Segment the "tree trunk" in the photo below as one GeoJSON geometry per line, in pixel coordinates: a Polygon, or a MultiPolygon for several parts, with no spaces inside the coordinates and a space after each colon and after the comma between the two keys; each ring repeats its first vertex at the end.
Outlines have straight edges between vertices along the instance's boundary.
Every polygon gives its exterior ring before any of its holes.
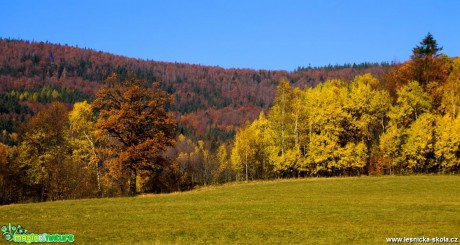
{"type": "Polygon", "coordinates": [[[131,168],[130,176],[129,187],[129,195],[131,196],[135,196],[136,192],[136,174],[137,176],[135,168],[131,168]]]}
{"type": "Polygon", "coordinates": [[[207,186],[207,162],[206,164],[207,160],[205,159],[203,159],[203,182],[204,186],[207,186]]]}
{"type": "Polygon", "coordinates": [[[97,177],[98,191],[101,197],[105,197],[104,196],[101,186],[100,175],[99,167],[100,169],[100,163],[99,160],[96,164],[96,171],[97,177]]]}
{"type": "MultiPolygon", "coordinates": [[[[101,185],[100,176],[100,162],[101,161],[97,160],[96,165],[97,182],[98,188],[98,192],[101,197],[103,197],[103,193],[101,185]]],[[[85,131],[83,132],[85,136],[90,144],[91,145],[92,153],[95,159],[99,159],[97,157],[95,145],[94,145],[93,141],[85,131]]]]}
{"type": "Polygon", "coordinates": [[[246,148],[245,155],[245,168],[246,182],[248,182],[248,157],[247,150],[246,148]]]}

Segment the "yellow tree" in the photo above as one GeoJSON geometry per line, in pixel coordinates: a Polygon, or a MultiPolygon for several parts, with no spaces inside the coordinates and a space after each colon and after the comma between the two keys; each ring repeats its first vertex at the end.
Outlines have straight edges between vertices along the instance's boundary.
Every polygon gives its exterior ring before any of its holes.
{"type": "Polygon", "coordinates": [[[366,74],[361,76],[357,76],[349,85],[348,93],[346,102],[343,109],[348,113],[346,128],[346,136],[345,138],[347,142],[345,147],[342,151],[342,158],[356,159],[353,165],[353,161],[349,161],[350,165],[348,168],[354,172],[354,170],[366,167],[366,172],[370,169],[367,167],[369,163],[367,158],[373,149],[374,153],[378,147],[380,135],[384,132],[387,121],[387,114],[391,105],[391,99],[388,92],[380,89],[380,82],[370,74],[366,74]],[[354,150],[361,150],[359,156],[364,157],[364,166],[362,160],[355,157],[354,150]],[[347,155],[349,153],[352,155],[347,155]]]}
{"type": "Polygon", "coordinates": [[[259,118],[250,124],[248,122],[244,128],[238,129],[235,139],[231,154],[231,160],[235,173],[239,174],[243,173],[246,180],[252,179],[265,178],[271,173],[271,165],[269,159],[269,155],[268,151],[269,147],[273,145],[272,136],[268,126],[268,121],[262,112],[259,116],[259,118]]]}
{"type": "Polygon", "coordinates": [[[350,122],[353,129],[356,130],[354,137],[361,141],[370,141],[374,134],[381,134],[385,127],[385,120],[391,104],[391,100],[389,92],[378,89],[380,86],[380,82],[370,74],[366,74],[361,76],[357,76],[349,86],[348,98],[344,108],[350,115],[350,122]]]}
{"type": "MultiPolygon", "coordinates": [[[[430,112],[432,108],[432,100],[430,96],[420,85],[417,81],[411,81],[398,89],[396,102],[391,108],[388,114],[389,118],[389,126],[385,129],[385,133],[381,137],[379,147],[385,162],[391,173],[395,166],[399,172],[403,171],[406,167],[410,166],[414,171],[420,171],[420,168],[422,160],[417,158],[415,155],[420,149],[421,145],[415,146],[408,143],[409,137],[411,142],[415,144],[417,135],[424,134],[428,137],[428,133],[424,131],[419,131],[422,124],[421,120],[411,129],[413,123],[419,119],[423,115],[430,112]]],[[[426,116],[423,121],[427,124],[426,116]]]]}
{"type": "Polygon", "coordinates": [[[426,112],[431,112],[431,99],[428,93],[427,94],[417,81],[412,81],[400,88],[397,92],[398,97],[395,106],[391,110],[389,114],[390,118],[396,123],[400,126],[407,128],[413,121],[417,120],[420,115],[426,112]]]}
{"type": "Polygon", "coordinates": [[[460,58],[456,58],[453,62],[452,71],[449,76],[445,85],[444,86],[444,92],[442,102],[442,106],[445,112],[451,115],[451,118],[455,119],[459,115],[460,105],[460,58]]]}
{"type": "Polygon", "coordinates": [[[252,156],[255,149],[251,147],[249,137],[249,124],[244,128],[240,128],[238,129],[235,137],[234,144],[231,155],[231,160],[234,171],[237,173],[236,177],[238,182],[239,173],[240,175],[243,171],[245,176],[245,180],[248,181],[249,175],[249,166],[250,156],[252,156]]]}
{"type": "Polygon", "coordinates": [[[446,115],[443,117],[437,117],[436,136],[435,153],[444,171],[449,171],[453,173],[458,173],[458,170],[460,170],[460,116],[457,116],[454,120],[450,115],[446,115]]]}
{"type": "Polygon", "coordinates": [[[402,147],[402,153],[410,169],[415,172],[430,172],[437,169],[437,165],[434,158],[435,133],[435,116],[430,113],[424,113],[415,120],[407,131],[407,140],[402,147]]]}
{"type": "Polygon", "coordinates": [[[404,166],[405,168],[405,161],[402,155],[402,148],[404,141],[406,133],[405,129],[398,126],[398,125],[394,123],[387,127],[385,133],[380,137],[379,146],[380,152],[383,157],[384,165],[387,169],[390,174],[394,173],[395,166],[400,172],[404,166]]]}
{"type": "Polygon", "coordinates": [[[307,100],[306,105],[308,109],[309,136],[309,140],[307,156],[307,166],[313,174],[323,175],[321,174],[334,175],[338,174],[343,170],[338,163],[340,159],[340,147],[347,143],[340,140],[345,136],[346,130],[344,126],[347,122],[348,113],[344,109],[347,97],[347,86],[344,82],[337,80],[327,81],[327,82],[307,91],[307,100]]]}
{"type": "Polygon", "coordinates": [[[271,139],[270,140],[273,143],[268,146],[268,152],[271,164],[273,165],[277,174],[286,175],[296,175],[299,170],[298,164],[300,159],[296,156],[300,156],[300,149],[299,145],[302,114],[300,109],[302,104],[302,92],[298,89],[292,89],[289,83],[286,79],[282,79],[279,84],[277,89],[273,107],[270,110],[268,114],[268,128],[267,132],[271,139]]]}
{"type": "Polygon", "coordinates": [[[216,176],[216,180],[218,177],[222,176],[223,180],[223,182],[229,182],[231,179],[232,168],[231,163],[226,144],[222,143],[217,150],[217,156],[218,166],[219,166],[217,174],[221,176],[216,176]]]}
{"type": "Polygon", "coordinates": [[[357,143],[353,142],[349,142],[344,146],[339,148],[335,154],[338,155],[337,168],[345,171],[345,173],[352,175],[359,175],[362,169],[367,165],[368,161],[368,149],[364,142],[359,142],[357,143]]]}
{"type": "Polygon", "coordinates": [[[273,107],[271,108],[268,116],[270,123],[270,127],[276,135],[275,143],[277,146],[277,155],[283,156],[286,150],[294,141],[294,125],[290,123],[292,119],[292,113],[293,91],[289,83],[286,79],[282,79],[279,84],[277,89],[273,107]]]}
{"type": "Polygon", "coordinates": [[[70,142],[72,145],[72,153],[75,158],[87,163],[89,167],[95,169],[96,174],[98,191],[100,195],[103,195],[100,170],[101,166],[101,160],[97,153],[97,146],[100,141],[97,140],[95,122],[96,124],[96,117],[93,112],[91,106],[87,101],[75,103],[72,111],[69,112],[69,120],[71,137],[70,142]]]}
{"type": "Polygon", "coordinates": [[[261,178],[265,179],[271,174],[272,170],[272,164],[270,164],[269,154],[268,150],[270,146],[274,145],[272,136],[273,134],[269,132],[269,122],[265,116],[263,112],[261,112],[258,119],[253,122],[249,127],[248,139],[251,147],[253,150],[252,163],[250,167],[251,173],[252,178],[261,178]]]}
{"type": "Polygon", "coordinates": [[[108,146],[116,151],[115,159],[122,165],[123,171],[129,172],[129,191],[130,195],[135,195],[136,191],[136,179],[139,171],[143,170],[148,171],[155,171],[168,162],[162,155],[167,146],[171,146],[175,143],[176,125],[173,115],[166,111],[166,105],[172,101],[172,97],[165,92],[159,89],[158,84],[147,85],[145,82],[133,77],[123,80],[119,79],[116,74],[112,74],[98,92],[96,100],[93,102],[92,107],[99,115],[96,126],[102,134],[109,135],[112,139],[108,146]]]}

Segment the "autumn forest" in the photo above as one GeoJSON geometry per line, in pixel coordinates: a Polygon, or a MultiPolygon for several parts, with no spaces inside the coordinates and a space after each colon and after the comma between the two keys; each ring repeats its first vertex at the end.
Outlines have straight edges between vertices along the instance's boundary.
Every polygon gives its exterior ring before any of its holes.
{"type": "Polygon", "coordinates": [[[65,45],[0,38],[0,204],[135,195],[141,193],[157,193],[189,190],[199,185],[219,184],[234,181],[251,181],[260,179],[373,175],[458,174],[460,167],[460,58],[448,56],[429,32],[413,49],[409,60],[401,63],[370,63],[335,65],[323,67],[300,67],[293,72],[264,70],[236,69],[136,59],[65,45]]]}

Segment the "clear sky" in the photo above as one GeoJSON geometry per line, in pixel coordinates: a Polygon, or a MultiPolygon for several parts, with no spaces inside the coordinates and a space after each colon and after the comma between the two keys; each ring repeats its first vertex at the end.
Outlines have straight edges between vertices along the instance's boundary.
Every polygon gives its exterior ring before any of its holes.
{"type": "Polygon", "coordinates": [[[129,1],[75,0],[35,1],[0,0],[0,37],[57,43],[94,49],[136,58],[217,66],[228,68],[281,69],[291,71],[300,66],[321,66],[331,64],[391,61],[406,61],[414,48],[429,31],[449,56],[460,56],[460,0],[385,0],[339,1],[253,0],[199,0],[129,1]]]}

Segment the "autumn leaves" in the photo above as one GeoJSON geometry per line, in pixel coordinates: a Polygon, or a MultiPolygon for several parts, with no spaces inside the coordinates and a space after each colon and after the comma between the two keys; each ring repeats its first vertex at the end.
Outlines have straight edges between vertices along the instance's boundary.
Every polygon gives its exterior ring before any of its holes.
{"type": "MultiPolygon", "coordinates": [[[[10,134],[11,146],[0,145],[0,202],[4,203],[25,200],[49,200],[101,196],[115,196],[165,190],[156,188],[164,185],[168,191],[186,189],[197,184],[221,183],[230,181],[307,176],[335,176],[369,174],[444,173],[457,173],[460,167],[460,58],[453,59],[441,54],[432,36],[428,35],[414,50],[411,60],[393,67],[378,79],[369,74],[358,76],[351,81],[330,80],[313,87],[298,88],[294,78],[280,80],[272,106],[266,115],[262,112],[258,119],[238,128],[234,140],[218,141],[184,130],[186,135],[177,136],[178,132],[174,118],[166,109],[173,96],[159,89],[156,84],[150,85],[134,77],[120,78],[116,75],[109,76],[92,103],[80,102],[70,105],[54,102],[45,107],[23,124],[18,132],[10,134]]],[[[47,98],[59,98],[59,93],[46,89],[47,98]]],[[[10,95],[17,98],[28,97],[27,93],[16,94],[13,90],[10,95]]],[[[209,135],[215,134],[209,126],[209,135]]],[[[194,122],[202,122],[197,119],[189,119],[194,122]]]]}
{"type": "MultiPolygon", "coordinates": [[[[253,179],[257,174],[257,169],[263,169],[265,175],[285,177],[292,176],[319,176],[356,175],[374,173],[400,173],[455,172],[459,169],[458,155],[460,151],[460,123],[458,115],[453,113],[458,110],[460,89],[449,89],[454,86],[448,81],[444,86],[444,96],[441,104],[447,107],[434,109],[432,96],[416,81],[411,81],[398,89],[396,98],[392,98],[384,85],[370,75],[366,74],[355,78],[350,84],[338,80],[328,81],[315,87],[302,90],[290,86],[289,82],[283,80],[278,87],[274,105],[270,110],[266,119],[262,113],[259,119],[241,129],[237,133],[232,153],[232,162],[236,170],[245,178],[253,179]],[[450,103],[453,93],[456,100],[450,103]]],[[[460,77],[452,77],[458,74],[454,71],[448,79],[458,84],[460,77]]]]}
{"type": "Polygon", "coordinates": [[[384,129],[382,122],[391,103],[389,93],[379,88],[379,82],[369,74],[357,77],[351,84],[336,80],[326,82],[314,88],[308,88],[303,91],[297,88],[293,89],[287,81],[283,80],[278,87],[274,105],[269,111],[267,120],[263,115],[250,125],[238,131],[232,153],[233,164],[241,169],[248,165],[265,163],[265,174],[282,177],[293,177],[311,175],[353,175],[366,173],[370,151],[369,146],[379,145],[374,135],[383,133],[384,129]]]}
{"type": "Polygon", "coordinates": [[[96,128],[100,130],[100,134],[106,137],[106,142],[102,148],[106,150],[105,152],[110,152],[107,157],[115,159],[115,162],[122,165],[121,169],[123,173],[118,173],[122,176],[125,171],[129,171],[129,191],[130,195],[136,195],[136,180],[140,171],[155,171],[155,168],[161,167],[167,160],[162,155],[167,146],[172,146],[175,141],[176,131],[176,123],[172,114],[166,112],[165,106],[172,101],[172,97],[165,92],[160,90],[155,83],[151,87],[136,78],[129,78],[126,80],[120,80],[116,75],[112,75],[98,92],[97,97],[92,106],[100,114],[96,123],[96,128]]]}
{"type": "Polygon", "coordinates": [[[1,145],[2,159],[1,188],[7,190],[7,184],[13,185],[13,192],[2,191],[2,202],[32,199],[40,201],[110,195],[123,195],[128,187],[129,195],[135,195],[138,189],[136,184],[141,175],[145,178],[154,176],[168,161],[163,155],[166,147],[174,145],[176,134],[176,124],[172,115],[166,111],[165,105],[171,101],[171,96],[158,88],[156,84],[149,85],[133,77],[122,80],[115,75],[109,77],[98,93],[96,100],[91,105],[85,101],[75,103],[70,113],[65,105],[55,101],[31,118],[22,128],[17,147],[1,145]]]}
{"type": "Polygon", "coordinates": [[[421,173],[443,172],[456,173],[460,167],[460,122],[458,110],[460,105],[460,58],[452,59],[438,52],[442,50],[437,44],[432,35],[428,34],[414,50],[410,60],[389,70],[380,81],[368,74],[356,77],[349,84],[339,80],[330,80],[315,87],[302,90],[291,87],[290,81],[282,80],[278,86],[275,101],[266,118],[263,114],[255,121],[239,130],[236,136],[232,152],[232,163],[236,171],[246,179],[258,178],[256,169],[263,169],[264,175],[283,177],[296,176],[333,176],[366,174],[421,173]]]}

